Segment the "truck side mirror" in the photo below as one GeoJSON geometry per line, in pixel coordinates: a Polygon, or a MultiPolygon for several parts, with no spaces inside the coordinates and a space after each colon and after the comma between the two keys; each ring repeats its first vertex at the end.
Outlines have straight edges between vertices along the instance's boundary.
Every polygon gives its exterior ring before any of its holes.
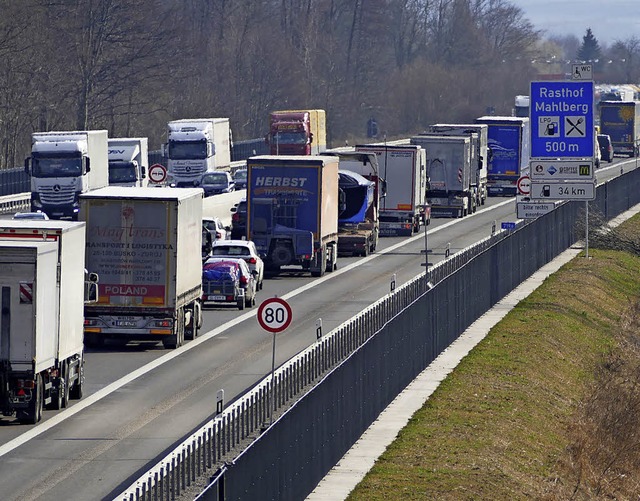
{"type": "Polygon", "coordinates": [[[145,179],[146,177],[146,168],[145,166],[141,166],[141,179],[145,179]]]}
{"type": "Polygon", "coordinates": [[[313,143],[313,135],[314,137],[313,133],[310,133],[309,136],[309,142],[310,144],[313,143]]]}
{"type": "Polygon", "coordinates": [[[85,173],[86,173],[90,172],[91,168],[90,167],[90,159],[88,157],[84,160],[86,161],[85,166],[85,173]]]}
{"type": "Polygon", "coordinates": [[[31,157],[27,157],[24,161],[24,170],[27,175],[30,175],[31,168],[31,157]]]}

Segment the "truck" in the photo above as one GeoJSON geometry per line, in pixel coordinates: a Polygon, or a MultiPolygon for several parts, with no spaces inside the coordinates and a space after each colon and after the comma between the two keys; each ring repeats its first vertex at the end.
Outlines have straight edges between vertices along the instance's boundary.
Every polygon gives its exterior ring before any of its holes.
{"type": "Polygon", "coordinates": [[[106,130],[93,130],[91,131],[54,132],[38,132],[32,134],[32,145],[31,156],[25,159],[25,170],[31,177],[31,210],[45,212],[50,218],[57,219],[67,218],[77,220],[79,208],[79,196],[84,193],[107,186],[109,178],[108,163],[108,135],[106,130]]]}
{"type": "Polygon", "coordinates": [[[600,134],[609,135],[612,143],[615,154],[625,154],[630,157],[639,156],[640,130],[640,101],[620,101],[606,100],[600,102],[599,106],[600,124],[600,134]]]}
{"type": "Polygon", "coordinates": [[[266,140],[270,147],[270,155],[318,155],[326,150],[326,114],[324,109],[311,109],[309,110],[284,110],[271,112],[269,118],[269,131],[266,140]]]}
{"type": "Polygon", "coordinates": [[[86,224],[86,268],[99,274],[99,301],[85,307],[85,340],[89,346],[101,346],[108,338],[126,342],[137,340],[162,342],[165,348],[178,348],[188,339],[195,338],[202,323],[202,216],[203,192],[200,188],[136,187],[108,187],[82,195],[80,217],[86,224]]]}
{"type": "Polygon", "coordinates": [[[85,299],[85,271],[82,265],[85,253],[85,224],[80,222],[45,220],[8,220],[0,224],[0,406],[5,417],[15,415],[20,422],[34,424],[41,420],[43,408],[58,409],[67,407],[69,399],[79,399],[83,396],[84,373],[83,314],[85,299]]]}
{"type": "Polygon", "coordinates": [[[301,266],[303,271],[308,271],[316,278],[336,269],[337,265],[339,190],[338,158],[330,156],[274,156],[268,155],[247,158],[248,181],[247,196],[247,238],[254,242],[267,270],[272,273],[278,273],[283,266],[301,266]]]}
{"type": "Polygon", "coordinates": [[[530,96],[526,95],[516,95],[514,102],[514,110],[513,114],[517,117],[529,117],[530,113],[530,96]]]}
{"type": "Polygon", "coordinates": [[[463,217],[476,211],[476,193],[471,185],[472,169],[471,154],[472,150],[470,137],[460,136],[428,135],[424,134],[411,138],[412,144],[418,144],[428,152],[427,167],[427,173],[429,180],[429,187],[427,200],[431,208],[431,216],[463,217]]]}
{"type": "Polygon", "coordinates": [[[426,151],[418,145],[370,145],[356,145],[355,152],[361,152],[372,153],[376,155],[381,177],[386,180],[386,195],[381,202],[379,218],[379,228],[380,236],[409,236],[418,231],[421,225],[429,225],[431,212],[427,200],[427,193],[428,181],[426,167],[426,151]]]}
{"type": "Polygon", "coordinates": [[[384,181],[379,175],[379,169],[376,155],[372,153],[352,152],[340,152],[324,153],[324,155],[336,155],[339,159],[339,188],[340,192],[339,201],[338,230],[338,255],[360,255],[365,256],[376,250],[379,237],[379,219],[380,199],[386,195],[386,186],[384,181]]]}
{"type": "Polygon", "coordinates": [[[139,138],[109,138],[108,140],[109,186],[127,186],[146,187],[148,184],[148,170],[149,166],[148,155],[148,138],[143,137],[139,138]]]}
{"type": "Polygon", "coordinates": [[[487,187],[489,196],[515,196],[517,192],[517,182],[519,178],[529,173],[530,151],[530,119],[526,117],[492,116],[484,116],[476,119],[475,123],[488,125],[488,138],[489,154],[487,187]]]}
{"type": "Polygon", "coordinates": [[[488,146],[488,125],[484,124],[435,124],[428,127],[425,133],[430,134],[436,134],[460,136],[469,136],[471,140],[471,171],[470,182],[471,188],[475,193],[476,206],[485,205],[488,194],[487,186],[488,164],[490,153],[488,146]]]}
{"type": "Polygon", "coordinates": [[[230,170],[231,162],[231,132],[228,118],[202,118],[198,119],[186,119],[170,121],[167,127],[167,143],[162,147],[167,159],[168,175],[172,180],[176,187],[196,187],[204,173],[219,170],[230,170]]]}

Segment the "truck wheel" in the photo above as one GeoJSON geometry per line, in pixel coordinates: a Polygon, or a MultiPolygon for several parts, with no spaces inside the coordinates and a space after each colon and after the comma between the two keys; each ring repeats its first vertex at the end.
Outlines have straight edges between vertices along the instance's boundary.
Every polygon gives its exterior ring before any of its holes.
{"type": "Polygon", "coordinates": [[[59,379],[59,383],[57,388],[54,393],[50,404],[50,408],[54,410],[59,410],[67,406],[69,397],[69,391],[68,387],[69,383],[68,371],[68,367],[63,363],[61,368],[61,372],[59,379]]]}
{"type": "Polygon", "coordinates": [[[43,403],[43,385],[41,375],[36,375],[35,387],[34,389],[35,393],[27,411],[22,411],[18,418],[22,423],[29,424],[36,424],[42,419],[43,403]]]}
{"type": "Polygon", "coordinates": [[[69,394],[70,398],[74,400],[80,400],[83,396],[84,372],[84,363],[81,359],[78,369],[78,376],[73,387],[70,389],[69,394]]]}
{"type": "Polygon", "coordinates": [[[245,305],[245,301],[244,297],[242,297],[237,300],[237,306],[239,310],[244,310],[245,305]]]}

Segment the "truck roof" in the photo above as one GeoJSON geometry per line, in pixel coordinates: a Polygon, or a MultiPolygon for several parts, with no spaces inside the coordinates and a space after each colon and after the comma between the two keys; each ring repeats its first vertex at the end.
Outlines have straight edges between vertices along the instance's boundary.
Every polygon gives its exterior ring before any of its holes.
{"type": "Polygon", "coordinates": [[[336,162],[339,160],[337,156],[329,155],[290,155],[286,156],[282,155],[262,155],[258,156],[254,156],[247,159],[247,165],[254,163],[273,163],[277,162],[288,163],[324,164],[336,162]]]}
{"type": "Polygon", "coordinates": [[[496,123],[505,122],[521,123],[528,122],[530,119],[527,117],[502,116],[501,116],[483,116],[476,119],[476,120],[480,121],[496,123]]]}
{"type": "Polygon", "coordinates": [[[128,187],[108,186],[108,187],[97,189],[81,195],[81,199],[99,199],[103,198],[122,199],[143,199],[166,200],[181,200],[191,198],[197,196],[203,197],[203,190],[200,188],[180,188],[158,187],[128,187]]]}
{"type": "Polygon", "coordinates": [[[5,220],[0,223],[0,233],[6,233],[16,232],[19,230],[32,230],[32,234],[36,234],[43,230],[49,231],[60,234],[80,227],[84,229],[85,223],[81,221],[75,221],[53,220],[5,220]]]}
{"type": "Polygon", "coordinates": [[[422,142],[470,142],[470,136],[466,135],[446,135],[435,133],[431,134],[427,133],[424,133],[417,136],[413,136],[411,140],[419,144],[422,142]]]}

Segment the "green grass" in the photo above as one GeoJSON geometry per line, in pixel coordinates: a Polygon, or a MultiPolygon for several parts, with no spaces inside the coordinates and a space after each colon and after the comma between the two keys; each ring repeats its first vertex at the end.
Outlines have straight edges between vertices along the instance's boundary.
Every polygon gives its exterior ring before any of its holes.
{"type": "MultiPolygon", "coordinates": [[[[593,420],[611,406],[610,402],[601,405],[603,412],[586,411],[586,404],[598,390],[597,374],[614,357],[635,357],[633,351],[619,349],[624,321],[640,296],[640,257],[622,252],[590,249],[590,260],[580,256],[570,262],[505,317],[443,383],[425,405],[412,418],[365,478],[350,495],[349,500],[470,500],[567,499],[572,495],[577,499],[632,499],[632,490],[625,482],[604,486],[595,473],[600,467],[584,443],[593,420]]],[[[638,477],[639,473],[619,466],[615,478],[638,477]]],[[[635,218],[625,223],[630,232],[638,232],[640,222],[635,218]]],[[[606,431],[606,418],[597,424],[606,431]]]]}

